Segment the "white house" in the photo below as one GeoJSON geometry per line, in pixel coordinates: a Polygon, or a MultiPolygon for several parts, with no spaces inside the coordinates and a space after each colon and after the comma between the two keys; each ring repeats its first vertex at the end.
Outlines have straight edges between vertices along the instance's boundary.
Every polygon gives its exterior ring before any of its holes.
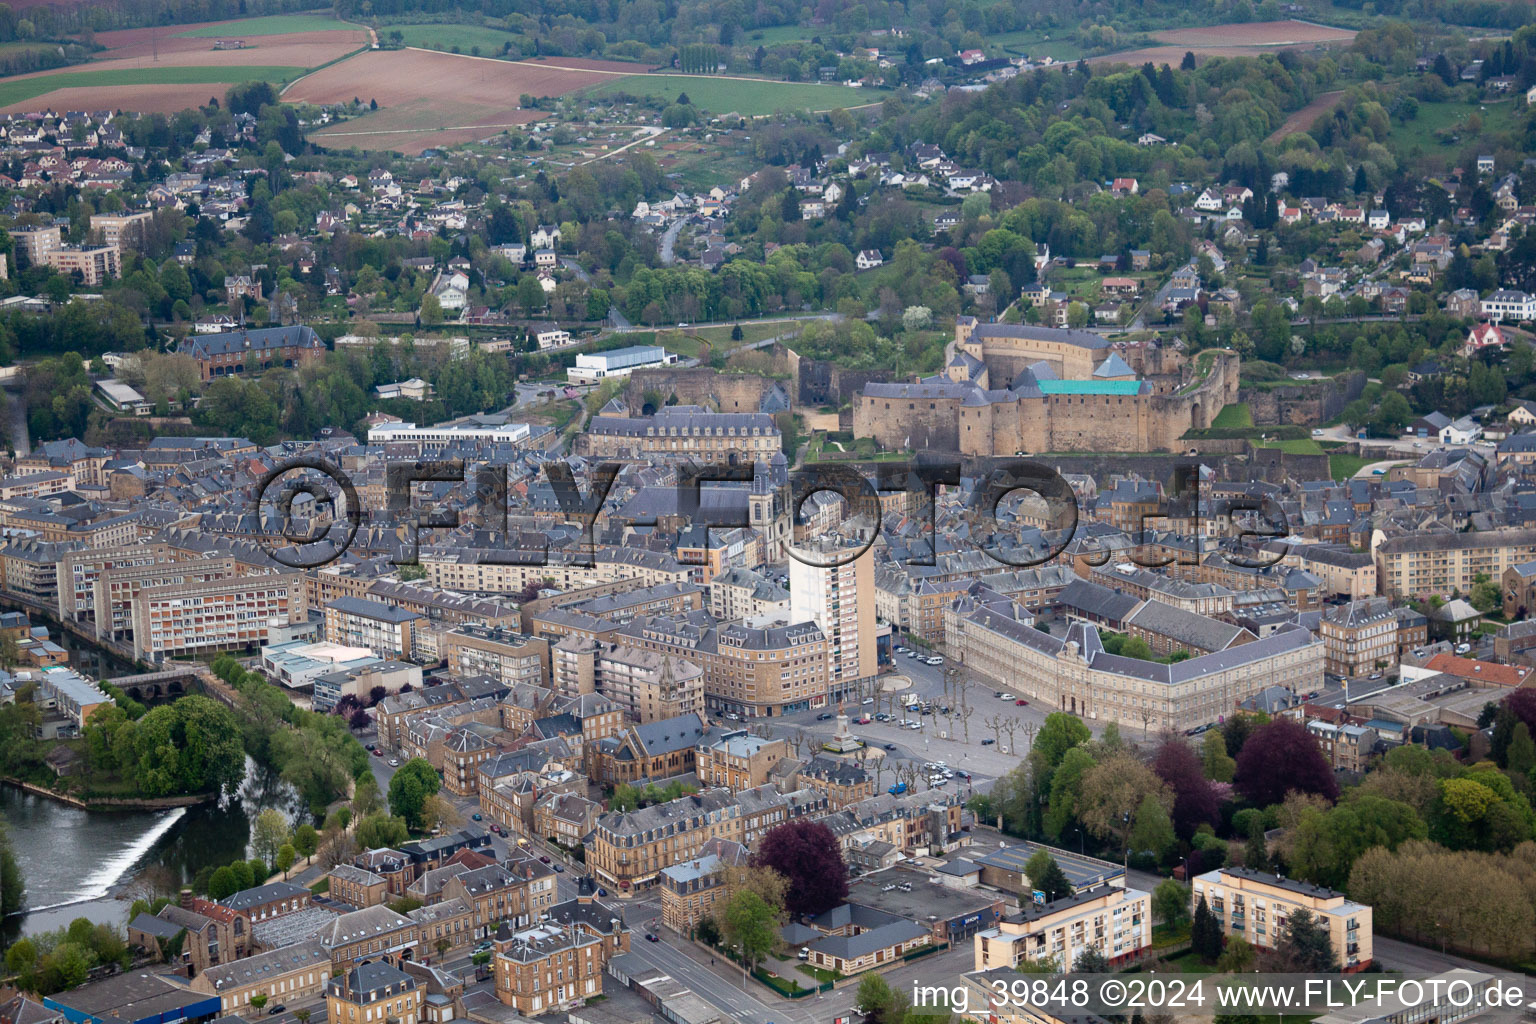
{"type": "Polygon", "coordinates": [[[1207,189],[1198,196],[1193,204],[1196,209],[1212,212],[1224,209],[1224,198],[1220,192],[1207,189]]]}
{"type": "Polygon", "coordinates": [[[231,332],[238,328],[237,320],[227,314],[215,314],[194,320],[194,332],[200,334],[214,334],[231,332]]]}
{"type": "Polygon", "coordinates": [[[559,226],[539,225],[533,232],[530,239],[530,243],[534,249],[553,248],[561,238],[559,226]]]}
{"type": "Polygon", "coordinates": [[[534,261],[536,266],[540,268],[552,268],[557,265],[558,259],[557,255],[553,249],[544,248],[536,251],[534,255],[534,261]]]}
{"type": "Polygon", "coordinates": [[[1387,210],[1378,208],[1368,212],[1366,216],[1366,222],[1368,227],[1374,230],[1383,230],[1389,226],[1390,220],[1390,215],[1387,210]]]}
{"type": "Polygon", "coordinates": [[[1446,444],[1470,444],[1482,436],[1482,428],[1470,417],[1461,417],[1441,429],[1439,435],[1440,442],[1446,444]]]}
{"type": "Polygon", "coordinates": [[[521,265],[527,258],[527,247],[520,243],[506,243],[496,247],[494,251],[514,264],[521,265]]]}
{"type": "Polygon", "coordinates": [[[571,340],[570,332],[560,329],[553,329],[536,333],[535,338],[541,351],[563,346],[569,344],[571,340]]]}
{"type": "Polygon", "coordinates": [[[857,255],[855,260],[856,266],[859,270],[866,270],[881,266],[883,262],[883,256],[879,250],[861,250],[857,255]]]}
{"type": "Polygon", "coordinates": [[[1536,296],[1518,290],[1508,289],[1499,289],[1482,300],[1481,305],[1482,315],[1489,320],[1498,323],[1508,320],[1515,322],[1536,319],[1536,296]]]}
{"type": "Polygon", "coordinates": [[[450,272],[439,272],[432,285],[431,292],[438,300],[443,311],[460,311],[466,305],[470,278],[460,270],[450,272]]]}

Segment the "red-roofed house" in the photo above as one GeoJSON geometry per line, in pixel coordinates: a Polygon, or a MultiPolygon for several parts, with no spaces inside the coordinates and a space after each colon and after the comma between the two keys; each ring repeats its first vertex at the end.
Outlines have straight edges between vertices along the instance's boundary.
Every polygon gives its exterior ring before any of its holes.
{"type": "Polygon", "coordinates": [[[1461,349],[1461,354],[1466,357],[1489,348],[1505,349],[1508,345],[1508,339],[1499,325],[1485,322],[1473,327],[1470,331],[1466,342],[1461,349]]]}

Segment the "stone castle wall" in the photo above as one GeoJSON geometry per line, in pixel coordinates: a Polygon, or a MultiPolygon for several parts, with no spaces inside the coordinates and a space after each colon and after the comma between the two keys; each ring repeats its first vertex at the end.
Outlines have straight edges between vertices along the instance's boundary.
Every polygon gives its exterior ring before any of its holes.
{"type": "Polygon", "coordinates": [[[665,400],[676,397],[676,404],[698,405],[721,412],[756,413],[763,397],[776,382],[772,379],[752,374],[724,373],[709,367],[677,368],[636,369],[631,375],[624,392],[624,399],[632,414],[639,415],[642,411],[647,393],[660,394],[665,400]]]}

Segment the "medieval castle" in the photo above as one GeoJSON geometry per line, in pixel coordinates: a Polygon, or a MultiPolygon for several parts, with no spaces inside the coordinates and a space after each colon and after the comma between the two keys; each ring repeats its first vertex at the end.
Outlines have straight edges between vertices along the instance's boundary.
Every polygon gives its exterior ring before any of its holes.
{"type": "Polygon", "coordinates": [[[1206,350],[1187,360],[1181,348],[1160,345],[1112,343],[1092,332],[979,322],[974,317],[959,317],[951,359],[943,374],[906,383],[868,383],[854,400],[854,436],[870,437],[889,450],[933,450],[980,456],[1011,456],[1023,453],[1080,451],[1103,452],[1179,451],[1183,434],[1192,428],[1205,428],[1223,407],[1238,400],[1240,357],[1230,350],[1206,350]]]}

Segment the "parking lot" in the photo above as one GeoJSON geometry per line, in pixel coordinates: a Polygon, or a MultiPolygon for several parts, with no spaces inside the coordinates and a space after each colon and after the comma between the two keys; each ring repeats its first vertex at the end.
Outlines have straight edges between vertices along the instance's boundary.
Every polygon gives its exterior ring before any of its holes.
{"type": "MultiPolygon", "coordinates": [[[[865,763],[880,790],[887,791],[906,778],[916,791],[946,787],[963,793],[989,791],[992,781],[1015,768],[1052,708],[1021,702],[1023,694],[1008,694],[989,679],[974,678],[962,668],[948,686],[945,679],[948,660],[933,665],[926,654],[912,659],[900,653],[879,680],[881,690],[844,706],[854,734],[870,748],[865,763]],[[902,707],[911,696],[931,706],[929,714],[902,707]],[[925,766],[942,762],[953,773],[948,777],[925,766]]],[[[792,736],[798,732],[816,748],[835,731],[834,711],[806,711],[780,718],[753,720],[750,724],[774,736],[792,736]]],[[[1102,730],[1096,723],[1087,723],[1096,733],[1102,730]]]]}

